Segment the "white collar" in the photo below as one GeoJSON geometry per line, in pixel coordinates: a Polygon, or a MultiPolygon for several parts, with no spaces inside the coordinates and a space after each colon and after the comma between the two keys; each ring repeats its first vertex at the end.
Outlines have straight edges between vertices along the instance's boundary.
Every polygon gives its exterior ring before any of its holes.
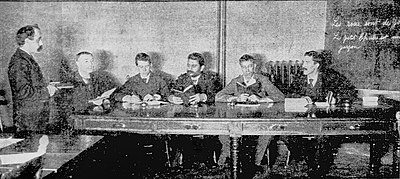
{"type": "Polygon", "coordinates": [[[146,83],[150,82],[149,81],[150,76],[151,72],[149,72],[149,73],[146,77],[142,77],[140,73],[141,80],[142,79],[146,79],[146,83]]]}
{"type": "Polygon", "coordinates": [[[32,54],[23,48],[21,47],[18,48],[25,52],[31,56],[34,56],[32,54]]]}
{"type": "Polygon", "coordinates": [[[316,83],[319,75],[319,72],[316,73],[311,75],[307,75],[307,82],[308,84],[311,78],[313,80],[312,84],[314,87],[316,83]]]}
{"type": "Polygon", "coordinates": [[[198,83],[199,77],[200,79],[201,74],[195,77],[191,77],[192,81],[194,81],[194,84],[197,85],[198,83]]]}

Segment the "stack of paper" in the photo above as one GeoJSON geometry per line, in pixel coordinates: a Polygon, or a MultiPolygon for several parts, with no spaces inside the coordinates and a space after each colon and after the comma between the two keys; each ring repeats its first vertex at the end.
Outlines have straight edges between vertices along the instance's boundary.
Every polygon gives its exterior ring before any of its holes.
{"type": "Polygon", "coordinates": [[[362,104],[365,106],[374,106],[378,105],[378,97],[374,96],[369,96],[371,97],[362,97],[363,100],[362,104]]]}
{"type": "Polygon", "coordinates": [[[285,101],[284,106],[285,112],[305,112],[309,109],[306,106],[310,103],[304,98],[285,98],[285,101]]]}

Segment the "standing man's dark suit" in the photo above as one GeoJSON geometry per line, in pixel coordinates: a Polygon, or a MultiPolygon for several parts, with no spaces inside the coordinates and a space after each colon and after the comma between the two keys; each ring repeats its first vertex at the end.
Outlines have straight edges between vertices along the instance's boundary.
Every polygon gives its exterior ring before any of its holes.
{"type": "Polygon", "coordinates": [[[34,53],[39,53],[42,49],[43,46],[41,32],[39,27],[36,23],[35,25],[28,25],[19,29],[16,34],[16,40],[19,47],[11,58],[8,69],[8,74],[12,96],[13,106],[13,116],[14,124],[18,132],[21,131],[45,132],[48,125],[50,112],[49,105],[49,98],[56,92],[57,88],[46,83],[38,63],[34,59],[32,55],[34,53]]]}
{"type": "Polygon", "coordinates": [[[13,105],[13,116],[15,125],[18,130],[41,131],[45,130],[49,117],[50,110],[49,109],[49,94],[40,68],[37,62],[33,58],[33,57],[26,52],[18,48],[15,53],[11,58],[9,65],[8,73],[12,95],[13,105]]]}

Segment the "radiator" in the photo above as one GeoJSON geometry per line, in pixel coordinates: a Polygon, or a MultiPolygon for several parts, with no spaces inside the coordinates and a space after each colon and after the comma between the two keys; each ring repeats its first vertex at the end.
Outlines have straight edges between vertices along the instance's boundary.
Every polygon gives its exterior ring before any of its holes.
{"type": "Polygon", "coordinates": [[[291,61],[269,61],[265,63],[265,69],[264,74],[265,72],[267,76],[269,76],[270,81],[284,93],[288,92],[287,91],[291,86],[293,82],[294,77],[299,75],[303,72],[301,68],[302,62],[298,60],[294,61],[290,60],[291,61]]]}

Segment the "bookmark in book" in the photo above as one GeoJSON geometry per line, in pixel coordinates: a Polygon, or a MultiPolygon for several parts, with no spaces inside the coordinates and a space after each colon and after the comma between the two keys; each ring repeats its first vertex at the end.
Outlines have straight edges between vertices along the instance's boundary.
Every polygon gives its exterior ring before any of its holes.
{"type": "Polygon", "coordinates": [[[236,82],[237,84],[245,88],[247,88],[247,86],[246,85],[239,82],[236,82]]]}

